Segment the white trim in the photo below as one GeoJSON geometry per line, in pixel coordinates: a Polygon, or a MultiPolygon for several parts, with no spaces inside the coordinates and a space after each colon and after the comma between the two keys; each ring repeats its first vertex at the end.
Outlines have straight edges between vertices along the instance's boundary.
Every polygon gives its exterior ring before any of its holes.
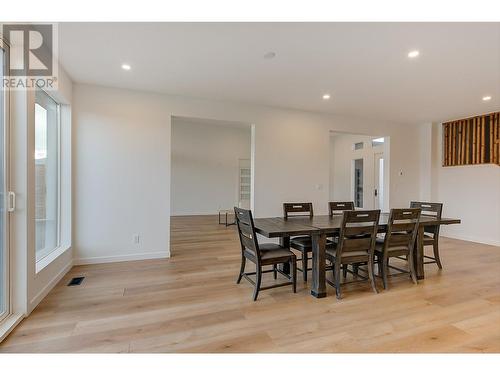
{"type": "Polygon", "coordinates": [[[138,253],[126,255],[106,256],[99,257],[79,258],[74,260],[74,265],[82,265],[91,264],[108,263],[130,261],[144,260],[151,259],[157,259],[170,258],[170,252],[158,252],[138,253]]]}
{"type": "Polygon", "coordinates": [[[29,303],[30,305],[30,312],[40,303],[42,299],[46,297],[48,294],[65,275],[69,272],[73,265],[73,261],[71,260],[62,268],[60,272],[53,277],[43,288],[39,293],[31,299],[29,303]]]}
{"type": "Polygon", "coordinates": [[[22,314],[12,314],[6,318],[0,325],[0,343],[7,337],[20,322],[24,319],[24,315],[22,314]]]}
{"type": "Polygon", "coordinates": [[[71,249],[71,246],[59,246],[48,254],[36,262],[35,269],[36,273],[38,273],[41,271],[50,264],[50,263],[63,254],[67,251],[71,249]]]}
{"type": "MultiPolygon", "coordinates": [[[[9,316],[12,312],[12,276],[13,272],[11,262],[12,253],[11,244],[11,237],[10,232],[12,227],[11,222],[12,213],[15,211],[15,202],[13,211],[7,208],[10,204],[10,197],[11,193],[16,194],[12,191],[10,174],[11,172],[11,139],[10,141],[11,134],[10,129],[11,125],[10,102],[10,89],[6,87],[3,91],[3,100],[0,104],[3,109],[3,117],[0,121],[3,121],[2,138],[4,153],[2,158],[3,168],[3,184],[0,188],[6,195],[4,202],[4,212],[2,214],[5,221],[4,226],[4,234],[2,239],[0,245],[5,253],[4,255],[0,254],[3,259],[2,266],[4,275],[0,277],[0,282],[5,284],[0,286],[6,290],[0,292],[5,294],[5,310],[0,316],[0,323],[9,320],[9,316]]],[[[3,63],[2,72],[2,78],[10,75],[10,52],[8,43],[4,39],[0,37],[0,49],[3,54],[2,63],[3,63]]],[[[0,336],[2,336],[1,331],[0,325],[0,336]]]]}
{"type": "Polygon", "coordinates": [[[479,237],[463,235],[452,235],[448,234],[444,235],[441,234],[441,237],[443,237],[451,239],[455,239],[470,242],[479,243],[494,246],[500,246],[500,241],[492,239],[486,239],[483,237],[479,237]]]}
{"type": "Polygon", "coordinates": [[[228,211],[233,212],[233,207],[221,207],[218,211],[214,212],[200,212],[200,211],[185,213],[180,213],[172,214],[171,217],[177,217],[196,216],[213,216],[217,221],[217,217],[219,213],[219,211],[228,211]]]}

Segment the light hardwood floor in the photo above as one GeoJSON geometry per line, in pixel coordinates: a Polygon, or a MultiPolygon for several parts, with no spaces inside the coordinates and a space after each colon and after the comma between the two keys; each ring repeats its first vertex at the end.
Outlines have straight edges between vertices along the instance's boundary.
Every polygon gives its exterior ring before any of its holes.
{"type": "MultiPolygon", "coordinates": [[[[500,248],[492,246],[441,238],[443,269],[440,273],[435,265],[426,265],[427,278],[415,287],[405,275],[390,280],[390,289],[379,293],[373,294],[368,283],[346,285],[343,300],[337,301],[330,286],[328,298],[318,300],[310,296],[308,287],[300,280],[297,295],[288,287],[262,291],[257,302],[251,302],[252,288],[246,281],[236,286],[235,281],[239,268],[240,252],[235,227],[218,226],[216,217],[172,217],[172,259],[154,260],[83,266],[74,267],[34,311],[0,346],[0,352],[500,352],[500,248]],[[70,278],[81,275],[87,277],[80,287],[66,287],[70,278]]],[[[265,274],[264,282],[273,282],[271,274],[265,274]]]]}

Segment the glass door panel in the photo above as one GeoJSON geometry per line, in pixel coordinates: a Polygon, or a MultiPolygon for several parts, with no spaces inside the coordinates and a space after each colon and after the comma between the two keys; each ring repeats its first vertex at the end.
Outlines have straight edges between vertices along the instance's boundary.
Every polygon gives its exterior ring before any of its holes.
{"type": "MultiPolygon", "coordinates": [[[[7,110],[5,93],[2,87],[0,90],[0,321],[9,314],[9,292],[8,261],[8,231],[7,226],[8,220],[7,199],[8,199],[7,182],[7,110]]],[[[0,46],[0,78],[3,82],[5,71],[5,50],[0,46]]]]}
{"type": "Polygon", "coordinates": [[[363,170],[363,159],[355,159],[354,162],[354,190],[353,192],[355,207],[363,208],[363,170]]]}

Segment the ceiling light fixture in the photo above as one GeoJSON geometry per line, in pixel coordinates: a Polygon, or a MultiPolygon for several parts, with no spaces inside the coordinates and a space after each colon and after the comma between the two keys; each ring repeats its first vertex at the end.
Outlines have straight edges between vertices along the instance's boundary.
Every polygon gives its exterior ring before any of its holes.
{"type": "Polygon", "coordinates": [[[492,97],[490,96],[485,96],[481,99],[484,101],[488,101],[491,100],[492,97]]]}
{"type": "Polygon", "coordinates": [[[121,65],[122,69],[127,71],[131,70],[131,66],[128,64],[123,64],[121,65]]]}
{"type": "Polygon", "coordinates": [[[411,58],[415,58],[419,56],[419,51],[417,50],[412,50],[414,51],[410,51],[408,54],[408,57],[411,58]]]}
{"type": "Polygon", "coordinates": [[[329,95],[331,94],[325,94],[322,96],[323,100],[329,100],[331,96],[329,95]]]}
{"type": "Polygon", "coordinates": [[[264,58],[267,59],[274,59],[272,58],[276,57],[276,53],[271,51],[269,53],[268,51],[265,55],[264,53],[264,58]]]}

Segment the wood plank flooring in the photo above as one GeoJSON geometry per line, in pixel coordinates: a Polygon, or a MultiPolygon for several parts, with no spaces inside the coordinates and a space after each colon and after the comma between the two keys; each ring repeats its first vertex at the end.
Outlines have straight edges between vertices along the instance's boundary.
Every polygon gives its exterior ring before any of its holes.
{"type": "MultiPolygon", "coordinates": [[[[239,269],[240,251],[235,228],[218,225],[215,216],[172,217],[172,258],[167,260],[150,260],[74,267],[40,304],[0,346],[0,352],[500,352],[500,247],[442,238],[441,249],[444,268],[440,273],[435,265],[426,265],[426,278],[415,287],[405,275],[390,279],[390,290],[382,291],[375,296],[367,283],[351,284],[345,287],[343,300],[336,301],[333,288],[328,287],[328,297],[320,300],[310,297],[308,286],[300,280],[297,295],[288,287],[262,291],[257,302],[251,302],[252,288],[246,281],[236,286],[235,281],[239,269]],[[66,287],[70,278],[82,275],[87,277],[81,286],[66,287]]],[[[272,274],[265,274],[264,282],[273,283],[272,274]]]]}

